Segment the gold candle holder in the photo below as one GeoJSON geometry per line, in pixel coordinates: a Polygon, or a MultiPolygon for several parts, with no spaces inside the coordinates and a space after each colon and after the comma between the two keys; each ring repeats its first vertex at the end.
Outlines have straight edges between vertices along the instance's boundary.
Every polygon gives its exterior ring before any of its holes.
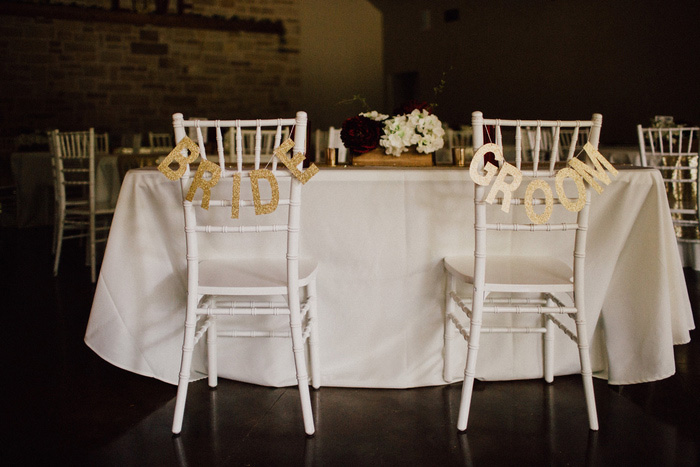
{"type": "Polygon", "coordinates": [[[466,163],[466,159],[467,149],[465,148],[452,148],[452,152],[453,164],[460,167],[464,167],[466,163]]]}
{"type": "Polygon", "coordinates": [[[335,167],[336,166],[337,156],[337,152],[338,152],[337,148],[328,148],[325,150],[326,156],[326,164],[331,167],[335,167]]]}

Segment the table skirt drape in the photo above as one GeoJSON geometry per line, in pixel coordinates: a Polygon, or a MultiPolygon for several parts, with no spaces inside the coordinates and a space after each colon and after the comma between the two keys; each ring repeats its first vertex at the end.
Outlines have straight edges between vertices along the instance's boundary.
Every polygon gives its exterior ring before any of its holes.
{"type": "MultiPolygon", "coordinates": [[[[301,254],[314,255],[319,262],[318,288],[322,381],[323,386],[402,388],[442,384],[444,290],[443,256],[473,251],[473,185],[466,169],[323,169],[303,187],[301,254]]],[[[675,372],[673,345],[687,343],[694,323],[663,184],[654,169],[622,170],[602,194],[593,193],[586,267],[586,311],[594,372],[615,385],[663,379],[675,372]]],[[[122,186],[84,341],[102,358],[126,370],[176,384],[181,353],[186,289],[185,242],[179,183],[170,181],[154,169],[130,170],[122,186]]],[[[220,376],[268,386],[296,385],[291,345],[287,340],[235,340],[221,342],[220,376]]],[[[494,336],[484,336],[476,376],[489,380],[536,378],[542,375],[541,338],[530,336],[494,336]]],[[[579,372],[576,347],[564,335],[556,336],[556,375],[579,372]]],[[[460,356],[450,370],[454,380],[462,379],[465,342],[455,339],[454,346],[460,356]]],[[[205,345],[199,345],[194,360],[195,378],[206,374],[205,345]]],[[[248,251],[245,241],[225,245],[225,255],[242,256],[248,251]]],[[[508,239],[489,247],[521,252],[524,245],[508,239]]],[[[557,245],[549,245],[552,254],[563,255],[557,245]]]]}

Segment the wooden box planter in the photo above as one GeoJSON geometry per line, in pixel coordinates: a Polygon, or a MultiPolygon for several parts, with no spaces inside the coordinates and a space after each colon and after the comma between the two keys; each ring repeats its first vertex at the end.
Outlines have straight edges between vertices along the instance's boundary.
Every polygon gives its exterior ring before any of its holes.
{"type": "Polygon", "coordinates": [[[433,166],[433,155],[419,153],[411,148],[409,151],[402,153],[400,157],[385,154],[384,148],[378,148],[363,154],[352,157],[352,166],[374,166],[397,167],[424,167],[433,166]]]}

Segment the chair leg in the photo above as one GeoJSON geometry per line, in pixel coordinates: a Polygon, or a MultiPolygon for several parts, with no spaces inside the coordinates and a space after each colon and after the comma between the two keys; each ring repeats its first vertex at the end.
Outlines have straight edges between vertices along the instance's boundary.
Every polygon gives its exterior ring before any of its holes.
{"type": "MultiPolygon", "coordinates": [[[[544,321],[545,332],[543,335],[543,355],[544,359],[543,363],[544,371],[544,378],[547,383],[553,383],[553,363],[554,357],[553,350],[555,325],[546,315],[541,316],[544,321]]],[[[549,297],[547,300],[547,306],[554,306],[554,302],[549,297]]]]}
{"type": "Polygon", "coordinates": [[[172,429],[172,434],[179,434],[182,428],[183,418],[191,368],[192,356],[194,348],[196,325],[196,318],[195,314],[188,311],[186,320],[181,362],[176,400],[172,429]]]}
{"type": "Polygon", "coordinates": [[[89,258],[91,270],[91,279],[92,283],[96,283],[96,233],[95,216],[91,214],[90,218],[89,231],[89,258]]]}
{"type": "Polygon", "coordinates": [[[484,296],[480,297],[476,287],[473,297],[472,318],[470,322],[470,331],[467,349],[467,355],[464,380],[462,390],[460,406],[457,427],[459,431],[466,431],[467,427],[474,382],[482,321],[482,311],[484,296]]]}
{"type": "Polygon", "coordinates": [[[476,361],[478,352],[478,344],[474,347],[472,343],[475,337],[478,342],[479,327],[472,324],[470,332],[470,338],[468,346],[464,381],[463,383],[457,427],[459,431],[466,431],[467,427],[472,395],[475,376],[476,361]]]}
{"type": "Polygon", "coordinates": [[[543,335],[543,356],[544,378],[547,383],[553,383],[553,365],[554,329],[554,324],[543,315],[545,332],[543,335]]]}
{"type": "Polygon", "coordinates": [[[60,206],[56,205],[54,207],[54,223],[52,251],[52,254],[56,254],[57,245],[59,228],[60,228],[59,224],[60,220],[60,206]]]}
{"type": "Polygon", "coordinates": [[[302,409],[302,414],[304,423],[305,431],[308,436],[312,436],[315,432],[309,389],[308,375],[306,365],[305,345],[302,333],[302,326],[299,305],[299,298],[297,292],[296,296],[288,296],[290,307],[290,323],[293,351],[297,377],[302,409]]]}
{"type": "Polygon", "coordinates": [[[596,431],[599,429],[592,377],[592,372],[590,360],[588,340],[585,318],[580,310],[576,315],[577,338],[581,368],[582,379],[586,401],[589,420],[589,426],[591,430],[596,431]]]}
{"type": "Polygon", "coordinates": [[[312,385],[314,389],[319,389],[321,385],[321,373],[318,334],[317,302],[316,287],[315,279],[309,283],[308,290],[309,302],[310,333],[308,341],[311,364],[311,375],[312,385]]]}
{"type": "Polygon", "coordinates": [[[455,304],[450,294],[450,292],[454,291],[456,286],[456,280],[454,276],[448,272],[446,280],[445,312],[444,319],[444,347],[443,351],[444,355],[443,364],[443,380],[448,383],[451,382],[450,372],[452,365],[451,350],[452,344],[456,331],[448,315],[455,313],[455,304]]]}
{"type": "Polygon", "coordinates": [[[58,223],[56,231],[56,238],[55,242],[56,246],[55,251],[54,268],[53,275],[57,277],[59,265],[63,239],[65,220],[65,212],[61,210],[59,214],[58,223]]]}
{"type": "Polygon", "coordinates": [[[209,387],[214,388],[218,386],[218,366],[217,343],[217,327],[216,316],[210,316],[210,324],[207,333],[207,344],[208,366],[208,383],[209,387]]]}

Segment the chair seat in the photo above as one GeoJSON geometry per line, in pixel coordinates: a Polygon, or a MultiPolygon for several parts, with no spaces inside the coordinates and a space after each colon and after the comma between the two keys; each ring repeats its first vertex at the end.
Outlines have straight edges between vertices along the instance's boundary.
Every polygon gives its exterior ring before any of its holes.
{"type": "MultiPolygon", "coordinates": [[[[487,290],[497,292],[528,292],[534,290],[541,292],[569,292],[573,290],[573,276],[572,269],[564,262],[552,257],[530,256],[489,256],[486,261],[486,276],[485,285],[487,290]]],[[[465,255],[446,257],[444,261],[445,266],[449,272],[466,283],[474,283],[474,257],[465,255]]]]}
{"type": "MultiPolygon", "coordinates": [[[[285,260],[260,258],[260,259],[231,260],[221,259],[204,260],[199,262],[199,292],[204,294],[267,295],[287,292],[287,264],[285,260]]],[[[299,259],[299,286],[303,287],[308,285],[315,276],[317,265],[315,261],[308,259],[299,259]]]]}

